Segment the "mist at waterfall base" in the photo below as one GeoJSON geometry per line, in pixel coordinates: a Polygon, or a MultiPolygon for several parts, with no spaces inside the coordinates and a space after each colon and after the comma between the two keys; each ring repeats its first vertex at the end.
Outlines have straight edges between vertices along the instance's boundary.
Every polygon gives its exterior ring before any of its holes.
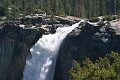
{"type": "Polygon", "coordinates": [[[55,34],[43,35],[42,38],[40,38],[37,42],[30,50],[32,57],[31,59],[27,59],[26,61],[26,65],[23,73],[23,80],[53,80],[54,75],[55,67],[56,62],[59,49],[60,46],[62,42],[68,33],[72,31],[75,27],[78,27],[80,23],[77,23],[69,27],[67,27],[57,28],[56,32],[55,34]]]}

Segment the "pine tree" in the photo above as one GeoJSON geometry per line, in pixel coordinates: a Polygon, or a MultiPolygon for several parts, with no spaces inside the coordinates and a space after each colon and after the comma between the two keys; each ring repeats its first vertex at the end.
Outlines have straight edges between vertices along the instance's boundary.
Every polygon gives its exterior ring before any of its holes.
{"type": "Polygon", "coordinates": [[[96,17],[98,12],[97,11],[97,1],[99,0],[92,0],[92,16],[96,17]]]}
{"type": "Polygon", "coordinates": [[[113,0],[114,6],[113,11],[115,16],[117,13],[117,1],[115,0],[113,0]]]}
{"type": "Polygon", "coordinates": [[[45,11],[47,14],[51,14],[51,0],[44,0],[45,4],[44,2],[44,7],[45,11]]]}
{"type": "MultiPolygon", "coordinates": [[[[8,7],[10,7],[15,6],[17,9],[17,13],[21,14],[21,13],[25,15],[30,14],[35,12],[35,10],[39,10],[40,13],[40,11],[43,12],[47,12],[45,13],[50,14],[52,13],[56,15],[66,15],[77,16],[83,18],[87,18],[100,16],[109,15],[115,15],[115,14],[119,15],[120,13],[120,0],[0,0],[0,4],[5,5],[3,6],[7,9],[8,7]]],[[[7,13],[9,12],[6,10],[6,14],[7,13]]]]}
{"type": "Polygon", "coordinates": [[[79,16],[79,5],[78,0],[75,0],[74,12],[74,16],[80,17],[79,16]]]}
{"type": "Polygon", "coordinates": [[[66,12],[65,13],[69,15],[71,15],[72,12],[70,3],[66,0],[66,5],[67,3],[66,8],[66,12]]]}
{"type": "MultiPolygon", "coordinates": [[[[120,0],[115,1],[117,2],[117,7],[116,5],[117,10],[116,8],[117,12],[117,15],[120,16],[120,0]]],[[[120,18],[120,17],[119,16],[119,18],[120,18]]]]}
{"type": "Polygon", "coordinates": [[[80,17],[85,18],[86,17],[85,10],[85,5],[84,0],[81,0],[80,5],[81,6],[80,13],[80,17]]]}
{"type": "Polygon", "coordinates": [[[75,61],[73,61],[73,66],[69,73],[71,77],[72,80],[120,80],[120,57],[118,53],[111,52],[111,54],[107,55],[103,58],[99,58],[94,64],[89,58],[87,58],[83,61],[83,65],[82,67],[79,65],[81,64],[75,61]]]}
{"type": "Polygon", "coordinates": [[[59,10],[58,14],[62,16],[65,16],[65,10],[62,0],[59,0],[59,10]]]}

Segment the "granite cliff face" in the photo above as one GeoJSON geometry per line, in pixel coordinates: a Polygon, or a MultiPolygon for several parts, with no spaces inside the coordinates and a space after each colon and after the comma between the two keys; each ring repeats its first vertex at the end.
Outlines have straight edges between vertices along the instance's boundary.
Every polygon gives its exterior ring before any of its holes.
{"type": "Polygon", "coordinates": [[[72,66],[72,61],[75,60],[81,63],[86,57],[88,57],[94,61],[100,57],[101,57],[110,52],[111,51],[115,51],[116,53],[116,51],[120,53],[120,36],[115,34],[115,31],[112,29],[104,25],[105,26],[94,26],[87,23],[85,23],[85,25],[81,27],[79,27],[75,29],[70,33],[68,34],[66,38],[63,42],[59,51],[58,59],[57,60],[56,67],[55,71],[54,80],[69,80],[70,78],[69,74],[68,73],[72,66]]]}
{"type": "MultiPolygon", "coordinates": [[[[116,51],[120,53],[120,36],[115,34],[115,31],[112,29],[104,25],[100,26],[94,26],[87,23],[86,23],[81,27],[76,28],[70,33],[69,33],[63,42],[60,48],[55,71],[54,80],[69,80],[70,78],[69,74],[68,73],[72,66],[72,61],[75,60],[81,63],[86,57],[88,57],[94,61],[100,57],[101,55],[101,57],[110,52],[111,51],[116,51]]],[[[31,58],[30,51],[30,49],[45,32],[45,30],[41,29],[24,29],[12,24],[6,24],[8,25],[4,25],[4,27],[0,29],[0,80],[22,80],[24,65],[25,67],[27,57],[30,58],[31,58]]],[[[52,32],[48,31],[48,34],[52,32]]],[[[55,29],[51,29],[55,31],[56,27],[55,29]]]]}
{"type": "Polygon", "coordinates": [[[24,67],[26,63],[26,59],[28,56],[29,55],[30,57],[30,49],[37,41],[44,33],[44,30],[42,29],[24,29],[19,27],[15,25],[12,25],[8,24],[6,25],[1,29],[0,30],[0,80],[2,79],[3,80],[22,80],[23,72],[24,67]]]}

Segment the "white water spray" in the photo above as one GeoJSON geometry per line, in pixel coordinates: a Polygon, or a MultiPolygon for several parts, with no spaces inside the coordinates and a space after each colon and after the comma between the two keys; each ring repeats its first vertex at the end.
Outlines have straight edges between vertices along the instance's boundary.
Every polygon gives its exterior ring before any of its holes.
{"type": "Polygon", "coordinates": [[[69,27],[57,28],[56,32],[55,34],[43,35],[42,38],[40,38],[36,44],[30,49],[32,57],[32,58],[27,60],[26,63],[26,64],[23,75],[24,75],[23,80],[53,80],[54,75],[54,71],[57,57],[59,48],[63,40],[69,32],[71,32],[74,28],[79,26],[79,23],[77,23],[69,27]]]}

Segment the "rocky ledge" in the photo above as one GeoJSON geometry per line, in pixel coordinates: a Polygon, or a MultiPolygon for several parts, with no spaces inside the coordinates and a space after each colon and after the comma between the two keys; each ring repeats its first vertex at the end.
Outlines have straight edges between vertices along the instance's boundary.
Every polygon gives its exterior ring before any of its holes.
{"type": "Polygon", "coordinates": [[[18,26],[10,24],[6,24],[5,26],[4,24],[4,27],[0,29],[0,79],[5,80],[22,80],[23,72],[24,67],[26,63],[26,59],[30,53],[30,49],[44,33],[45,31],[42,29],[41,28],[37,29],[25,29],[21,28],[18,26]]]}
{"type": "Polygon", "coordinates": [[[105,25],[103,26],[94,26],[90,24],[86,23],[81,27],[81,26],[75,29],[70,33],[68,34],[66,38],[63,42],[60,48],[55,71],[54,80],[70,80],[70,77],[68,73],[72,66],[72,61],[75,60],[81,63],[82,66],[82,61],[87,57],[94,61],[100,57],[104,57],[103,56],[111,51],[119,52],[120,54],[120,35],[116,35],[115,30],[112,29],[105,25]]]}

